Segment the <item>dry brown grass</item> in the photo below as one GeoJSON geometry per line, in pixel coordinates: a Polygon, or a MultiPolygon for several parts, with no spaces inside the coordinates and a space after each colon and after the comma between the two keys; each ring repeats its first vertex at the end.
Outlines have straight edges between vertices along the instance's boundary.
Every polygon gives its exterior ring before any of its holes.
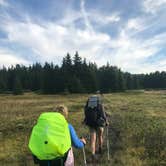
{"type": "MultiPolygon", "coordinates": [[[[54,106],[58,104],[64,104],[68,107],[70,111],[70,115],[68,121],[73,124],[79,136],[80,135],[87,135],[88,131],[87,127],[83,126],[81,123],[84,118],[83,112],[83,108],[88,95],[38,95],[32,93],[28,93],[22,96],[4,95],[0,95],[0,117],[1,121],[0,126],[0,165],[11,165],[15,166],[22,165],[26,165],[30,166],[34,164],[31,160],[31,155],[27,147],[30,134],[31,130],[33,126],[36,122],[38,116],[43,112],[52,111],[54,106]]],[[[146,92],[142,91],[141,93],[122,93],[108,94],[104,95],[104,103],[107,109],[110,114],[120,113],[118,114],[129,113],[139,113],[144,114],[147,116],[165,117],[166,119],[166,114],[165,110],[166,106],[166,93],[162,91],[160,92],[146,92]]],[[[144,161],[141,161],[138,157],[137,153],[141,153],[142,149],[135,149],[129,147],[126,151],[126,155],[119,152],[119,157],[123,160],[123,164],[127,166],[133,165],[138,166],[144,165],[144,161]]],[[[74,150],[75,154],[76,165],[81,165],[83,162],[82,150],[74,150]]],[[[98,165],[109,165],[105,156],[101,158],[101,163],[98,165]]],[[[88,144],[86,148],[87,157],[89,157],[90,152],[88,144]]],[[[112,165],[117,165],[113,163],[112,165]]]]}

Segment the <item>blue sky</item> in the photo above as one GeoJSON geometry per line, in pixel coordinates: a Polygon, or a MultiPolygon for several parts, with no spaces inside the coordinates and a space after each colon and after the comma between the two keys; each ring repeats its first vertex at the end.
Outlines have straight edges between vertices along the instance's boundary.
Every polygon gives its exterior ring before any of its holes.
{"type": "Polygon", "coordinates": [[[98,66],[102,66],[108,62],[112,65],[116,65],[124,71],[127,71],[131,73],[148,73],[156,71],[166,71],[166,0],[93,0],[12,0],[0,0],[0,67],[14,65],[18,63],[26,65],[32,64],[38,62],[44,63],[45,61],[52,62],[60,65],[62,59],[68,51],[73,56],[77,50],[80,56],[92,62],[96,62],[98,66]]]}

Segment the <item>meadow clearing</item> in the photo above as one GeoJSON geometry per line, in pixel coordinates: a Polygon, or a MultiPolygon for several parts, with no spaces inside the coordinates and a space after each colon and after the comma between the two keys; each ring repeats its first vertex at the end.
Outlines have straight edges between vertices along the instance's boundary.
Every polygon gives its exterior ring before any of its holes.
{"type": "MultiPolygon", "coordinates": [[[[103,101],[107,112],[111,115],[109,129],[110,157],[111,159],[108,163],[106,144],[104,147],[104,154],[98,158],[101,158],[97,165],[124,166],[166,166],[166,91],[143,91],[129,91],[125,93],[120,93],[104,94],[103,101]]],[[[89,94],[79,94],[57,95],[40,95],[32,93],[25,93],[27,94],[14,96],[12,95],[0,95],[0,120],[1,118],[0,127],[0,166],[10,166],[8,165],[16,166],[34,166],[28,146],[28,142],[31,130],[41,112],[52,111],[57,104],[65,104],[69,109],[69,116],[68,120],[75,128],[79,136],[86,136],[88,139],[88,128],[82,124],[84,117],[83,108],[89,94]]],[[[75,161],[76,166],[83,165],[83,155],[82,150],[74,149],[75,161]]],[[[85,151],[88,159],[90,155],[89,143],[86,144],[85,151]]]]}

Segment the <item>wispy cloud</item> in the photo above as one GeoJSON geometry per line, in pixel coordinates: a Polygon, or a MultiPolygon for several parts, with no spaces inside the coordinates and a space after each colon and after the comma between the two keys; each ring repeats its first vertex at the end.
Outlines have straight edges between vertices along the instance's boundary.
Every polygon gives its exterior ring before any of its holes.
{"type": "Polygon", "coordinates": [[[88,18],[88,15],[85,9],[85,1],[83,0],[81,0],[81,5],[80,3],[81,8],[81,12],[82,12],[85,24],[88,31],[93,32],[94,30],[88,18]]]}
{"type": "Polygon", "coordinates": [[[164,8],[166,8],[166,0],[144,0],[143,3],[144,8],[146,12],[154,14],[158,11],[164,8]]]}
{"type": "MultiPolygon", "coordinates": [[[[157,64],[161,64],[163,61],[163,59],[161,59],[152,64],[153,63],[148,63],[147,59],[153,56],[157,56],[158,55],[162,47],[163,48],[166,43],[165,39],[166,35],[166,33],[156,34],[146,39],[139,36],[142,31],[153,27],[150,27],[144,22],[148,21],[144,18],[137,18],[135,19],[131,19],[126,22],[126,27],[125,25],[123,29],[121,29],[119,36],[115,39],[111,41],[111,45],[113,50],[111,53],[112,57],[112,62],[116,65],[121,66],[122,69],[126,71],[131,71],[134,73],[144,73],[153,71],[158,70],[166,70],[166,66],[160,65],[160,67],[157,67],[157,64]]],[[[163,57],[165,56],[166,58],[166,55],[162,55],[163,57]]]]}
{"type": "Polygon", "coordinates": [[[89,29],[84,30],[76,29],[73,27],[69,28],[61,25],[55,24],[57,23],[48,22],[43,26],[44,23],[40,25],[30,21],[23,22],[11,21],[6,23],[4,29],[8,35],[8,40],[11,42],[19,44],[32,49],[42,60],[53,61],[51,60],[55,61],[58,56],[63,56],[68,52],[74,52],[78,49],[81,54],[82,52],[84,57],[89,56],[87,57],[92,57],[96,54],[98,54],[99,48],[100,48],[106,44],[110,39],[109,35],[101,33],[97,32],[99,33],[94,32],[93,35],[89,29]]]}
{"type": "Polygon", "coordinates": [[[6,2],[8,1],[3,0],[0,0],[0,6],[7,6],[10,5],[6,2]]]}
{"type": "MultiPolygon", "coordinates": [[[[165,23],[158,18],[157,22],[155,17],[151,16],[151,11],[158,11],[165,4],[165,0],[162,0],[159,4],[154,1],[150,3],[150,0],[145,0],[142,4],[144,12],[140,15],[134,16],[129,18],[122,16],[120,11],[118,10],[111,13],[95,9],[87,8],[88,4],[88,1],[80,0],[79,9],[69,8],[63,11],[63,17],[55,20],[49,20],[41,19],[37,22],[33,20],[33,15],[28,15],[20,10],[19,9],[17,15],[20,15],[22,19],[20,20],[12,16],[8,11],[2,12],[0,16],[4,19],[0,21],[0,31],[3,31],[6,35],[6,42],[13,47],[17,45],[26,49],[22,50],[23,57],[16,48],[12,49],[9,47],[1,47],[0,50],[1,64],[7,65],[11,64],[20,63],[28,64],[30,63],[25,56],[30,51],[33,56],[32,62],[40,60],[40,62],[51,61],[60,64],[63,56],[68,52],[74,54],[77,50],[81,56],[87,58],[87,60],[95,62],[100,66],[109,62],[113,65],[116,65],[126,71],[134,73],[150,72],[157,70],[166,70],[166,66],[164,58],[156,58],[156,62],[151,62],[148,60],[152,57],[158,56],[159,52],[165,47],[166,43],[165,39],[166,35],[166,31],[160,31],[160,28],[166,27],[165,23]],[[118,29],[118,33],[113,37],[109,31],[113,32],[118,29]],[[151,6],[149,12],[145,7],[149,2],[151,6]],[[75,25],[80,22],[79,26],[75,25]],[[97,26],[101,28],[96,28],[97,26]]],[[[164,52],[162,52],[162,57],[166,56],[164,52]]],[[[3,1],[0,0],[1,5],[3,1]]],[[[163,13],[163,19],[164,17],[164,11],[163,13]]]]}
{"type": "Polygon", "coordinates": [[[118,13],[108,14],[110,15],[102,13],[101,13],[97,11],[93,10],[92,9],[91,13],[89,13],[90,20],[93,20],[91,21],[98,23],[96,24],[100,24],[100,26],[103,26],[113,23],[120,21],[120,17],[118,13]]]}
{"type": "Polygon", "coordinates": [[[1,48],[0,49],[0,67],[4,67],[2,66],[8,67],[12,65],[20,64],[27,65],[29,64],[29,62],[22,58],[18,57],[18,55],[17,55],[13,52],[10,50],[5,49],[1,48]]]}

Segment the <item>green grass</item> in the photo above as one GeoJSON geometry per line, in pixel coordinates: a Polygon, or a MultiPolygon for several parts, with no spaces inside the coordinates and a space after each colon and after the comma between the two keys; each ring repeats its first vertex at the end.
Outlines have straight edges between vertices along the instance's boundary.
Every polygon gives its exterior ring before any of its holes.
{"type": "MultiPolygon", "coordinates": [[[[130,91],[126,93],[120,93],[106,94],[103,99],[105,107],[111,115],[110,121],[109,136],[111,157],[111,161],[108,164],[107,157],[106,144],[104,154],[100,157],[100,161],[98,165],[127,166],[162,166],[166,165],[166,140],[165,142],[166,134],[166,91],[130,91]]],[[[0,165],[5,166],[11,165],[15,166],[22,165],[33,166],[32,158],[27,146],[32,127],[35,124],[38,117],[42,112],[52,111],[57,104],[65,104],[69,109],[69,116],[68,121],[73,124],[79,136],[84,136],[88,135],[88,128],[80,123],[84,120],[83,108],[88,96],[89,95],[37,95],[32,93],[28,93],[22,96],[4,95],[0,95],[0,117],[1,121],[0,126],[0,165]]],[[[82,150],[74,149],[75,161],[76,165],[83,165],[83,159],[82,150]]],[[[89,141],[85,147],[88,160],[90,156],[89,141]]]]}

